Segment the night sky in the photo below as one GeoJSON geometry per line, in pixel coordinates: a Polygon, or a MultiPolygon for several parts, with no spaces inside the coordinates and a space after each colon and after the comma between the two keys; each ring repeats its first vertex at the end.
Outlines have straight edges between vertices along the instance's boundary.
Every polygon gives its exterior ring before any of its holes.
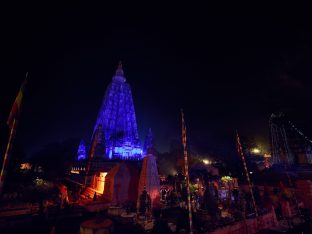
{"type": "Polygon", "coordinates": [[[0,124],[2,133],[6,131],[5,123],[14,99],[27,71],[30,75],[24,102],[22,117],[18,131],[18,137],[29,155],[49,143],[74,138],[90,139],[99,109],[107,87],[116,69],[119,60],[123,61],[125,75],[132,88],[140,138],[143,139],[149,127],[153,129],[157,149],[162,152],[168,150],[171,140],[180,138],[180,108],[183,107],[187,124],[189,141],[194,150],[204,151],[227,147],[227,143],[235,140],[235,129],[239,130],[242,135],[252,138],[267,147],[269,142],[269,117],[272,112],[285,111],[291,120],[307,135],[312,137],[311,113],[312,61],[312,30],[308,12],[277,8],[269,11],[256,6],[247,10],[237,5],[228,9],[211,6],[113,6],[87,6],[77,3],[65,6],[44,6],[32,5],[3,8],[1,15],[1,45],[0,124]]]}

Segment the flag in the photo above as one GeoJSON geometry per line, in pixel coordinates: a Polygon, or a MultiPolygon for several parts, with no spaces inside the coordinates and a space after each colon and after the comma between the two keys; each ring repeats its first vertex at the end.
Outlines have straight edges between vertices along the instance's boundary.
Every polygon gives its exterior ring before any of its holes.
{"type": "Polygon", "coordinates": [[[25,86],[26,86],[28,73],[26,73],[26,77],[20,88],[20,89],[14,102],[10,113],[8,118],[7,123],[11,130],[11,127],[12,129],[14,119],[17,119],[19,116],[21,110],[21,106],[24,94],[25,86]]]}
{"type": "Polygon", "coordinates": [[[182,143],[184,146],[185,148],[186,144],[186,128],[184,120],[184,115],[183,110],[181,110],[182,120],[182,143]]]}
{"type": "Polygon", "coordinates": [[[4,183],[7,172],[7,168],[12,150],[12,147],[14,140],[16,132],[17,124],[18,121],[16,121],[18,118],[21,111],[21,106],[24,93],[24,91],[27,79],[28,73],[26,73],[26,77],[25,80],[22,85],[14,102],[8,119],[7,123],[10,128],[10,134],[8,142],[3,160],[2,167],[0,173],[0,195],[1,195],[3,191],[4,183]]]}

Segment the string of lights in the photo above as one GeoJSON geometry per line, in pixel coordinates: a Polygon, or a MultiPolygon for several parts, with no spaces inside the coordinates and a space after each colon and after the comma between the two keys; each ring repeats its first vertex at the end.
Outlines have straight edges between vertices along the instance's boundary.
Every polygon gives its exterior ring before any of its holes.
{"type": "Polygon", "coordinates": [[[294,130],[303,137],[303,138],[311,143],[312,143],[312,141],[298,129],[290,120],[289,123],[294,130]]]}
{"type": "Polygon", "coordinates": [[[184,160],[185,172],[187,187],[187,200],[188,212],[189,220],[190,234],[194,233],[193,232],[192,223],[192,214],[191,199],[189,182],[188,163],[188,159],[186,147],[186,126],[185,126],[183,110],[181,110],[182,122],[182,140],[184,152],[184,160]]]}
{"type": "Polygon", "coordinates": [[[251,181],[249,175],[245,158],[240,141],[240,139],[238,133],[237,134],[237,146],[238,154],[241,156],[243,164],[246,177],[248,184],[249,189],[251,194],[253,204],[256,216],[257,218],[258,216],[258,212],[254,197],[253,192],[251,181]]]}

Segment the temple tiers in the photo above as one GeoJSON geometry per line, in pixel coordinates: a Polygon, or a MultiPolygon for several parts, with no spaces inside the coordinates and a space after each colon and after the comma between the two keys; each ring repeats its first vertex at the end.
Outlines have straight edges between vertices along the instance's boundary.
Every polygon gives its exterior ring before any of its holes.
{"type": "Polygon", "coordinates": [[[130,85],[126,81],[121,62],[120,62],[115,74],[112,79],[112,82],[108,85],[103,102],[98,115],[93,135],[94,135],[97,128],[100,124],[103,126],[106,148],[106,159],[120,159],[139,160],[142,156],[142,150],[139,139],[137,128],[136,118],[130,85]]]}

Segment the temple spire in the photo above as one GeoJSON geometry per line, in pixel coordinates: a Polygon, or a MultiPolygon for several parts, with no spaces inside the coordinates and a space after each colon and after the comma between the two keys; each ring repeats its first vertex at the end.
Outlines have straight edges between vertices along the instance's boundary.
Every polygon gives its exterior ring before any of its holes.
{"type": "Polygon", "coordinates": [[[77,154],[77,158],[78,160],[82,160],[86,159],[86,145],[84,141],[85,140],[81,140],[79,146],[77,154]]]}
{"type": "Polygon", "coordinates": [[[120,59],[117,70],[116,71],[116,76],[124,76],[124,74],[122,66],[122,62],[120,59]]]}
{"type": "Polygon", "coordinates": [[[145,155],[146,154],[154,153],[153,135],[152,132],[151,128],[149,128],[147,135],[145,139],[143,151],[145,155]]]}
{"type": "Polygon", "coordinates": [[[94,129],[92,139],[96,134],[97,129],[100,124],[102,125],[105,138],[106,152],[106,159],[129,159],[138,160],[142,159],[142,150],[138,134],[136,119],[130,85],[126,83],[126,79],[123,75],[122,64],[120,63],[112,79],[112,81],[107,88],[106,92],[94,129]]]}

